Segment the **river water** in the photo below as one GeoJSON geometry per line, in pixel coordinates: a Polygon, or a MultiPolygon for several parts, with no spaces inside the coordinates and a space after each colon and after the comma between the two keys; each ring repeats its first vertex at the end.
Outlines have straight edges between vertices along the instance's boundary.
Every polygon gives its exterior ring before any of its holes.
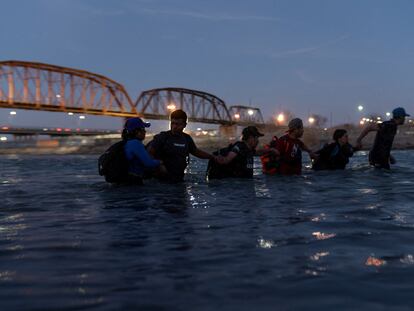
{"type": "Polygon", "coordinates": [[[208,182],[204,180],[206,162],[192,159],[186,182],[178,185],[165,185],[152,181],[143,186],[119,187],[107,185],[97,173],[97,156],[33,156],[13,155],[0,157],[0,300],[1,310],[310,310],[314,309],[331,310],[412,310],[414,306],[414,184],[414,153],[410,151],[394,152],[398,162],[391,172],[372,169],[367,165],[365,153],[359,153],[352,159],[348,170],[339,172],[313,172],[306,168],[302,177],[267,177],[260,174],[258,158],[254,180],[227,180],[208,182]]]}

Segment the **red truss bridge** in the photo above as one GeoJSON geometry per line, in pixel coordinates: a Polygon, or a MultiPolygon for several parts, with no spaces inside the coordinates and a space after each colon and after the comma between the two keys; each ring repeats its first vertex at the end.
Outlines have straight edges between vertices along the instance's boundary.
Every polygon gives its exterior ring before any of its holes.
{"type": "Polygon", "coordinates": [[[0,108],[25,109],[43,111],[68,112],[106,116],[125,117],[125,118],[139,116],[149,119],[168,119],[170,112],[176,109],[182,109],[186,111],[190,121],[195,122],[219,124],[224,125],[243,124],[264,124],[259,108],[249,108],[245,114],[238,110],[239,118],[234,118],[233,107],[243,107],[234,105],[230,111],[223,100],[212,94],[200,91],[181,88],[161,88],[144,91],[139,96],[137,100],[133,102],[124,87],[119,83],[104,76],[81,70],[35,62],[13,61],[2,61],[0,65],[0,108]],[[252,118],[251,111],[259,114],[261,118],[252,118]]]}

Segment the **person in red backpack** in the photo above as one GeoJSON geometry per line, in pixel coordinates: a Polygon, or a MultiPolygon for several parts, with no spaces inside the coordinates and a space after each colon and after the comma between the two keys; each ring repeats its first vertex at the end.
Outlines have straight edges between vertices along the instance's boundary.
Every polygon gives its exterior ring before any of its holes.
{"type": "Polygon", "coordinates": [[[308,152],[311,158],[317,157],[300,139],[303,135],[304,131],[303,124],[302,120],[299,118],[295,118],[290,121],[288,125],[288,129],[287,133],[275,141],[274,146],[271,150],[274,153],[277,160],[279,162],[278,167],[275,171],[276,174],[287,175],[300,175],[302,171],[302,150],[308,152]]]}

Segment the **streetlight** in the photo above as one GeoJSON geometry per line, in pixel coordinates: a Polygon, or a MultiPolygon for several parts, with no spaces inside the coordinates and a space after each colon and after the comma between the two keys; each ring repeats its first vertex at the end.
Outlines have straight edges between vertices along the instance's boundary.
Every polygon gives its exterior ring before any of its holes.
{"type": "Polygon", "coordinates": [[[249,116],[252,116],[254,113],[255,112],[251,109],[250,108],[247,112],[249,116]]]}
{"type": "Polygon", "coordinates": [[[357,107],[360,112],[365,108],[361,105],[360,105],[357,107]]]}
{"type": "Polygon", "coordinates": [[[391,113],[390,112],[386,112],[386,116],[389,117],[391,116],[391,113]]]}
{"type": "Polygon", "coordinates": [[[10,111],[9,114],[9,119],[8,117],[9,121],[9,124],[12,125],[12,123],[13,117],[17,115],[17,112],[15,111],[10,111]]]}
{"type": "Polygon", "coordinates": [[[313,117],[309,117],[308,121],[312,126],[314,124],[315,120],[315,118],[313,117]]]}
{"type": "Polygon", "coordinates": [[[83,115],[80,115],[78,121],[78,127],[81,127],[81,120],[85,120],[87,118],[83,115]]]}
{"type": "Polygon", "coordinates": [[[281,124],[285,121],[285,117],[283,113],[280,113],[277,117],[276,119],[279,124],[281,124]]]}
{"type": "Polygon", "coordinates": [[[173,103],[169,103],[171,104],[167,105],[167,109],[172,111],[176,109],[176,105],[173,103]]]}
{"type": "Polygon", "coordinates": [[[234,117],[236,120],[240,119],[240,114],[238,113],[237,112],[234,116],[234,117]]]}

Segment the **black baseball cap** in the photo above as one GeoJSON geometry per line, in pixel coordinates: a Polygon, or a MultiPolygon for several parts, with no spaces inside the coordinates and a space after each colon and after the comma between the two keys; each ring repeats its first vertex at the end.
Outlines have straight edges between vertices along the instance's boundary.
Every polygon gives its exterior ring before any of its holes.
{"type": "Polygon", "coordinates": [[[243,137],[247,137],[246,138],[250,136],[259,137],[264,136],[264,134],[260,133],[256,126],[249,126],[245,128],[244,128],[242,132],[243,137]]]}

